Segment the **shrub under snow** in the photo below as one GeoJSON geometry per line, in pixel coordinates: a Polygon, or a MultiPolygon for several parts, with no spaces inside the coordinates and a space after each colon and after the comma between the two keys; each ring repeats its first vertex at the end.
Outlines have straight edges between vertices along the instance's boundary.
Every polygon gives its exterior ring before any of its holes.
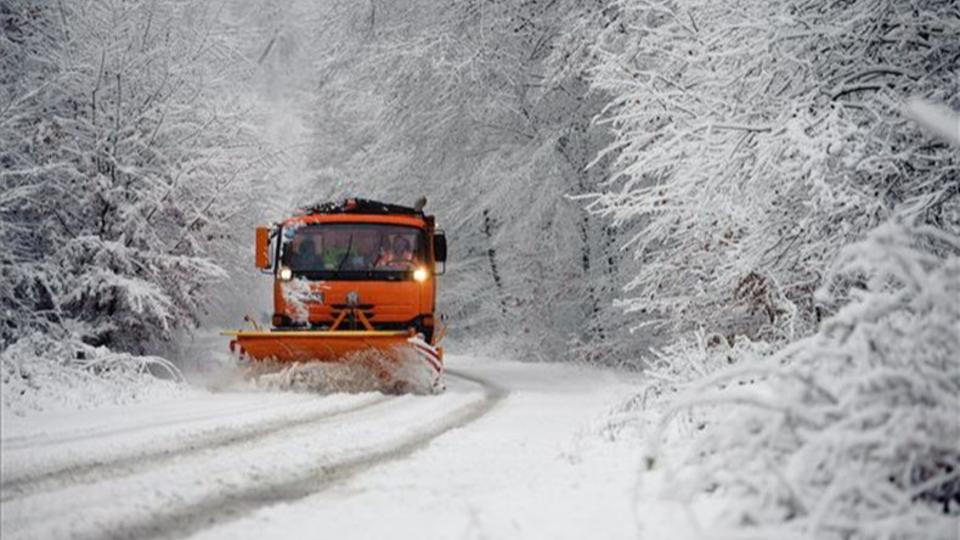
{"type": "Polygon", "coordinates": [[[130,355],[111,351],[105,347],[93,347],[76,340],[56,340],[38,333],[21,339],[0,353],[0,389],[4,414],[23,415],[33,411],[73,410],[101,405],[130,403],[154,396],[168,395],[183,392],[183,387],[175,382],[181,379],[180,371],[168,361],[160,357],[130,355]]]}
{"type": "MultiPolygon", "coordinates": [[[[821,300],[844,302],[835,315],[824,321],[815,335],[795,342],[773,355],[753,354],[728,355],[733,363],[714,362],[713,372],[701,377],[672,368],[673,375],[696,382],[678,385],[684,390],[669,399],[661,424],[661,435],[678,416],[700,419],[696,438],[680,455],[660,452],[657,442],[647,456],[650,466],[663,461],[671,471],[681,471],[674,486],[686,495],[716,489],[738,501],[719,526],[738,536],[857,538],[955,538],[960,514],[960,283],[960,239],[929,228],[887,224],[873,231],[866,240],[843,249],[826,288],[821,290],[821,300]]],[[[669,376],[671,370],[652,370],[669,376]]]]}

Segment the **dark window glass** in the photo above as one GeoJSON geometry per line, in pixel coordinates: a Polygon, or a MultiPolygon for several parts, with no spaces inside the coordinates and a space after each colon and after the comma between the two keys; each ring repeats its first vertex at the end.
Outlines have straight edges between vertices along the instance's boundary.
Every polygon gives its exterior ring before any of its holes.
{"type": "Polygon", "coordinates": [[[412,271],[423,263],[424,257],[423,232],[418,228],[391,225],[338,223],[334,224],[317,224],[294,227],[285,227],[282,234],[281,253],[281,265],[290,268],[295,276],[311,279],[379,279],[396,280],[409,279],[412,271]]]}

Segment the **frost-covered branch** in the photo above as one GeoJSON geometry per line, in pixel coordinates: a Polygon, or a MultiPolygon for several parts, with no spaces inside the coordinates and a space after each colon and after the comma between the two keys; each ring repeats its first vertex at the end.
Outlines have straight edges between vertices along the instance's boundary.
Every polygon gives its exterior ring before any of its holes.
{"type": "MultiPolygon", "coordinates": [[[[809,333],[823,314],[813,295],[825,269],[839,249],[899,212],[937,224],[951,221],[958,203],[954,179],[960,166],[956,150],[932,142],[928,135],[903,119],[903,102],[916,95],[960,110],[960,80],[948,66],[960,55],[960,26],[950,2],[860,0],[840,5],[770,1],[745,5],[694,0],[639,2],[624,0],[612,4],[616,24],[609,24],[592,50],[598,59],[592,74],[594,86],[614,96],[599,120],[616,134],[608,152],[615,157],[609,187],[588,202],[592,211],[633,232],[622,242],[634,255],[638,272],[627,285],[630,309],[654,314],[676,331],[702,326],[729,336],[740,334],[767,339],[787,339],[809,333]]],[[[956,135],[956,116],[936,113],[915,100],[907,112],[934,124],[948,140],[956,135]]]]}

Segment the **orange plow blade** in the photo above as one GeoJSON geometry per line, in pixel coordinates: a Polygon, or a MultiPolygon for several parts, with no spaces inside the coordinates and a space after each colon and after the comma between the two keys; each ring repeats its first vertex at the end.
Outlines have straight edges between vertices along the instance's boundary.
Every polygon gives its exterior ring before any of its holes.
{"type": "Polygon", "coordinates": [[[407,331],[380,331],[374,330],[352,331],[343,330],[331,331],[284,331],[242,330],[222,333],[233,338],[230,342],[230,350],[244,358],[256,361],[305,364],[319,362],[355,365],[367,369],[381,380],[402,385],[408,383],[408,379],[417,379],[416,385],[421,386],[425,383],[432,387],[439,387],[443,369],[442,349],[428,344],[419,336],[407,331]]]}

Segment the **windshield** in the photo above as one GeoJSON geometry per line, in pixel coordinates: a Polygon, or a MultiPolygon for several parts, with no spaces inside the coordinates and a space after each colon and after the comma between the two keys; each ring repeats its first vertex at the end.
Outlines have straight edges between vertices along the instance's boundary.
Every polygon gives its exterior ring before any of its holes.
{"type": "Polygon", "coordinates": [[[423,260],[423,234],[418,228],[390,225],[337,223],[333,224],[317,224],[284,228],[281,246],[281,265],[290,268],[294,275],[314,279],[406,279],[423,260]]]}

